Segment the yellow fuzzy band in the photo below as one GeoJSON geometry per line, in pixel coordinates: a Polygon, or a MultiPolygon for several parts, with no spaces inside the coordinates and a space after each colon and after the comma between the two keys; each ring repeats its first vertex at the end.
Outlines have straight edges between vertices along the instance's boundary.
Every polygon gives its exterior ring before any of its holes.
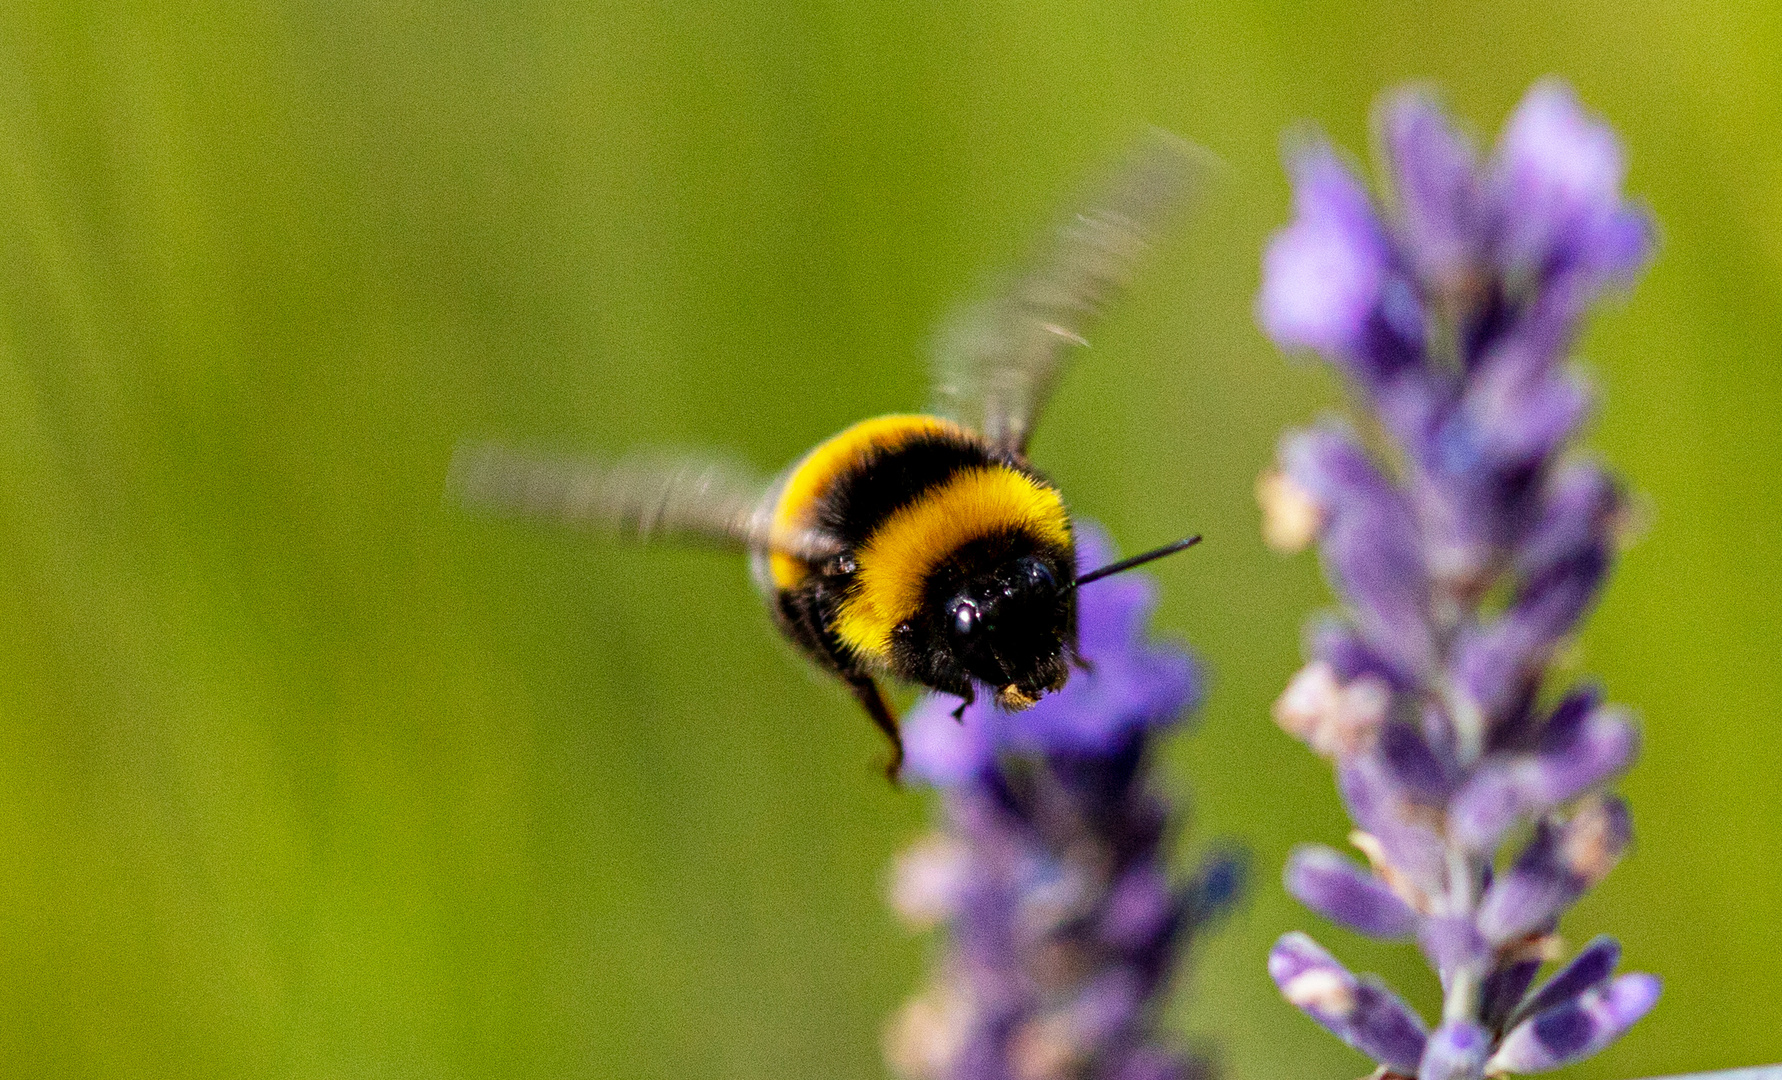
{"type": "MultiPolygon", "coordinates": [[[[775,532],[793,533],[809,526],[822,496],[837,477],[872,452],[893,450],[924,434],[964,433],[957,425],[939,417],[899,413],[858,422],[817,446],[793,469],[777,501],[773,521],[775,532]]],[[[808,568],[797,557],[775,551],[770,560],[773,581],[780,590],[794,588],[804,580],[808,568]]]]}
{"type": "Polygon", "coordinates": [[[878,660],[888,658],[893,628],[919,612],[928,578],[949,555],[968,542],[999,533],[1024,532],[1047,546],[1068,550],[1071,544],[1070,522],[1057,490],[1009,466],[985,466],[963,470],[890,516],[859,549],[856,585],[840,608],[835,630],[842,641],[863,657],[878,660]]]}

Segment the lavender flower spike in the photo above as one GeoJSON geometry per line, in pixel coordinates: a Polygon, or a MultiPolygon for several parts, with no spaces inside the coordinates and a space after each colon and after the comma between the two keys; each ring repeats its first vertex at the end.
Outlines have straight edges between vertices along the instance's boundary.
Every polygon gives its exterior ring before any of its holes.
{"type": "Polygon", "coordinates": [[[1292,158],[1296,217],[1267,248],[1257,317],[1282,349],[1316,351],[1348,377],[1369,424],[1389,444],[1378,454],[1349,430],[1331,424],[1283,439],[1279,467],[1258,485],[1270,544],[1291,550],[1317,542],[1344,616],[1317,624],[1309,662],[1274,707],[1278,722],[1333,762],[1368,870],[1325,848],[1299,848],[1287,864],[1287,889],[1319,914],[1376,938],[1417,940],[1444,987],[1442,1020],[1433,1033],[1384,986],[1352,975],[1305,935],[1287,935],[1270,956],[1270,971],[1288,1000],[1396,1076],[1445,1080],[1547,1070],[1587,1057],[1620,1036],[1657,1002],[1656,978],[1614,974],[1620,947],[1602,937],[1531,995],[1540,966],[1558,955],[1557,921],[1620,860],[1632,837],[1627,805],[1602,789],[1633,763],[1639,738],[1627,711],[1600,703],[1597,691],[1549,686],[1550,660],[1593,606],[1613,563],[1624,498],[1613,476],[1573,448],[1592,406],[1591,386],[1568,362],[1585,313],[1606,290],[1627,285],[1650,256],[1655,232],[1647,212],[1622,196],[1623,154],[1615,134],[1555,81],[1531,89],[1493,152],[1482,154],[1425,93],[1387,97],[1377,115],[1392,196],[1377,201],[1333,149],[1317,143],[1292,158]],[[1530,836],[1520,852],[1503,850],[1508,836],[1530,836]]]}
{"type": "MultiPolygon", "coordinates": [[[[943,829],[906,851],[893,878],[893,903],[906,920],[918,926],[944,925],[949,939],[930,987],[905,1007],[887,1031],[887,1057],[895,1073],[917,1080],[1205,1080],[1208,1063],[1163,1042],[1156,1028],[1158,1005],[1193,936],[1229,906],[1241,884],[1243,863],[1231,854],[1213,855],[1185,879],[1172,875],[1166,859],[1178,815],[1150,780],[1150,746],[1200,697],[1199,671],[1183,649],[1151,640],[1146,628],[1153,588],[1144,577],[1130,575],[1086,585],[1079,597],[1079,644],[1087,664],[1062,690],[1021,714],[973,704],[955,721],[956,699],[938,696],[921,703],[906,720],[906,775],[939,788],[945,817],[943,829]]],[[[1111,547],[1098,531],[1079,525],[1079,558],[1086,569],[1111,559],[1111,547]]]]}

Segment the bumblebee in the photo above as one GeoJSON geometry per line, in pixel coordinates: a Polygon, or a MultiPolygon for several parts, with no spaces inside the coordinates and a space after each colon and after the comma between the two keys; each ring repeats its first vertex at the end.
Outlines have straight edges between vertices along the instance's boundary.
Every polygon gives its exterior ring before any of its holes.
{"type": "Polygon", "coordinates": [[[1037,257],[1000,292],[957,317],[938,340],[935,408],[862,421],[821,443],[767,484],[716,459],[645,454],[607,463],[537,457],[489,444],[461,448],[453,463],[452,490],[472,509],[618,531],[640,538],[703,539],[746,553],[778,627],[800,650],[847,685],[892,746],[888,774],[895,780],[903,757],[897,719],[879,686],[885,676],[959,696],[962,713],[984,687],[999,707],[1020,711],[1062,687],[1077,664],[1075,590],[1091,581],[1190,546],[1196,537],[1078,576],[1070,518],[1059,490],[1027,460],[1029,436],[1071,352],[1086,344],[1084,333],[1129,278],[1151,237],[1203,172],[1204,153],[1160,131],[1143,141],[1059,227],[1037,257]]]}

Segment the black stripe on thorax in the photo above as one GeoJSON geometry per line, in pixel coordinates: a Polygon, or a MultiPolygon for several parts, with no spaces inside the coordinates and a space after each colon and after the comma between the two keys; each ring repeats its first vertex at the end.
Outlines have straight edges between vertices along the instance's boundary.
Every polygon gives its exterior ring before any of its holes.
{"type": "Polygon", "coordinates": [[[819,514],[819,525],[841,538],[850,547],[858,547],[891,515],[964,469],[1008,462],[982,441],[968,436],[928,432],[892,449],[877,448],[838,475],[825,496],[819,514]]]}

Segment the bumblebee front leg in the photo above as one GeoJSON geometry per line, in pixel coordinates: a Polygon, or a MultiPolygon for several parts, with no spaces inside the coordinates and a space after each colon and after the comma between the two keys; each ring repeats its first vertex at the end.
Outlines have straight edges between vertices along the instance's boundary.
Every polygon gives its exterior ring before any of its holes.
{"type": "Polygon", "coordinates": [[[968,681],[965,686],[961,703],[958,708],[953,711],[951,715],[956,722],[963,724],[964,713],[975,701],[975,686],[968,681]]]}
{"type": "Polygon", "coordinates": [[[845,675],[846,682],[876,726],[880,729],[891,744],[892,756],[885,770],[888,779],[895,785],[899,784],[900,771],[904,758],[904,751],[897,719],[892,713],[874,679],[866,675],[845,675]]]}

